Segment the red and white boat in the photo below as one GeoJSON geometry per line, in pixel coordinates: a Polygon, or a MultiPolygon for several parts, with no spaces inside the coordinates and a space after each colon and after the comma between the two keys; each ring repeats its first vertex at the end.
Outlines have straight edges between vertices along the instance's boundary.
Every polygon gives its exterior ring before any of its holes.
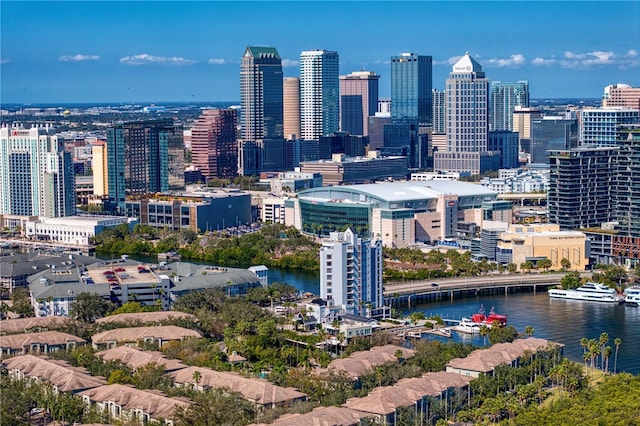
{"type": "Polygon", "coordinates": [[[493,306],[489,314],[490,315],[485,315],[485,311],[482,305],[478,313],[472,315],[471,321],[475,323],[489,325],[493,325],[497,321],[500,326],[505,326],[507,322],[507,316],[495,313],[493,306]]]}

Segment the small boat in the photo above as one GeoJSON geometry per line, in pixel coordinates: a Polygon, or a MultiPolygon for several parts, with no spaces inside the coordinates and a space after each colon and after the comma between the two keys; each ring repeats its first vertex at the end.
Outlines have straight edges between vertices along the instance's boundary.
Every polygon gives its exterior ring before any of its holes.
{"type": "Polygon", "coordinates": [[[638,286],[635,286],[625,289],[624,294],[625,298],[624,299],[625,304],[627,304],[631,306],[639,306],[640,304],[640,287],[638,286]]]}
{"type": "Polygon", "coordinates": [[[460,322],[456,325],[452,327],[452,331],[453,330],[460,333],[469,334],[480,334],[480,330],[482,325],[486,325],[486,326],[490,327],[490,325],[482,324],[474,322],[469,318],[463,317],[460,322]]]}
{"type": "Polygon", "coordinates": [[[435,328],[431,330],[430,333],[431,334],[443,337],[450,338],[452,337],[451,331],[447,328],[435,328]]]}
{"type": "Polygon", "coordinates": [[[488,317],[485,313],[483,306],[482,305],[478,313],[472,315],[471,320],[472,322],[483,325],[493,325],[497,321],[500,326],[505,326],[507,322],[507,316],[498,314],[495,311],[493,307],[492,307],[488,317]]]}
{"type": "Polygon", "coordinates": [[[617,293],[616,290],[600,283],[592,282],[588,282],[582,286],[575,289],[571,289],[567,290],[563,289],[551,289],[547,292],[551,298],[591,301],[609,303],[622,303],[626,297],[617,293]]]}

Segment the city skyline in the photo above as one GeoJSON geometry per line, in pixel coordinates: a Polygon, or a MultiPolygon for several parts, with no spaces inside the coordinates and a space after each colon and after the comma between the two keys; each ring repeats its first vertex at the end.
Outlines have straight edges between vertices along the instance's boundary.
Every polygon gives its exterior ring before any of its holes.
{"type": "Polygon", "coordinates": [[[340,57],[340,76],[363,69],[380,74],[380,97],[390,97],[390,57],[406,51],[433,57],[433,88],[442,89],[452,65],[467,51],[480,62],[490,80],[512,81],[529,80],[532,98],[601,97],[605,85],[628,82],[635,86],[640,64],[640,25],[623,17],[640,16],[640,2],[363,2],[284,2],[147,2],[3,2],[1,17],[1,50],[0,62],[2,103],[95,102],[240,101],[240,58],[248,45],[277,47],[282,59],[284,77],[299,76],[299,58],[302,51],[317,49],[336,51],[340,57]],[[601,19],[614,13],[621,19],[601,19]]]}

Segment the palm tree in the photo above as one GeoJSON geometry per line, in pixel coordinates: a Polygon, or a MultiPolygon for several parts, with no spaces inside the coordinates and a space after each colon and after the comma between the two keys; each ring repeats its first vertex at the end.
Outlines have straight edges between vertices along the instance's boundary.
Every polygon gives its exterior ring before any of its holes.
{"type": "Polygon", "coordinates": [[[622,342],[621,338],[615,338],[614,340],[614,344],[616,348],[615,352],[614,361],[614,374],[616,373],[617,369],[617,360],[619,348],[622,342]]]}
{"type": "Polygon", "coordinates": [[[534,328],[531,326],[526,326],[524,331],[527,336],[530,337],[532,336],[534,332],[534,328]]]}
{"type": "Polygon", "coordinates": [[[192,377],[194,381],[196,384],[196,386],[200,384],[199,383],[201,379],[201,374],[199,371],[195,370],[193,373],[192,377]]]}
{"type": "Polygon", "coordinates": [[[604,371],[607,371],[608,373],[609,364],[609,360],[612,349],[610,346],[606,346],[603,351],[604,365],[604,371]]]}
{"type": "Polygon", "coordinates": [[[601,357],[600,362],[600,368],[604,370],[604,350],[609,341],[609,338],[608,333],[604,332],[602,334],[601,332],[598,342],[600,351],[599,352],[601,357]]]}
{"type": "Polygon", "coordinates": [[[480,328],[480,335],[483,337],[484,341],[484,346],[486,346],[486,340],[487,336],[489,333],[489,327],[485,326],[487,325],[482,325],[480,328]]]}

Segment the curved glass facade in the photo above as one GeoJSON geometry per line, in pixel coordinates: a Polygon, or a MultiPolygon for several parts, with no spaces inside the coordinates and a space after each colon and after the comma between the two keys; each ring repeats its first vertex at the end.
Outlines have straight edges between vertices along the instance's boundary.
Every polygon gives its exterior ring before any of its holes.
{"type": "Polygon", "coordinates": [[[370,238],[370,221],[371,211],[369,205],[358,204],[326,203],[300,199],[299,201],[302,224],[302,232],[322,237],[328,237],[330,232],[343,231],[348,227],[352,227],[356,233],[364,238],[370,238]]]}

